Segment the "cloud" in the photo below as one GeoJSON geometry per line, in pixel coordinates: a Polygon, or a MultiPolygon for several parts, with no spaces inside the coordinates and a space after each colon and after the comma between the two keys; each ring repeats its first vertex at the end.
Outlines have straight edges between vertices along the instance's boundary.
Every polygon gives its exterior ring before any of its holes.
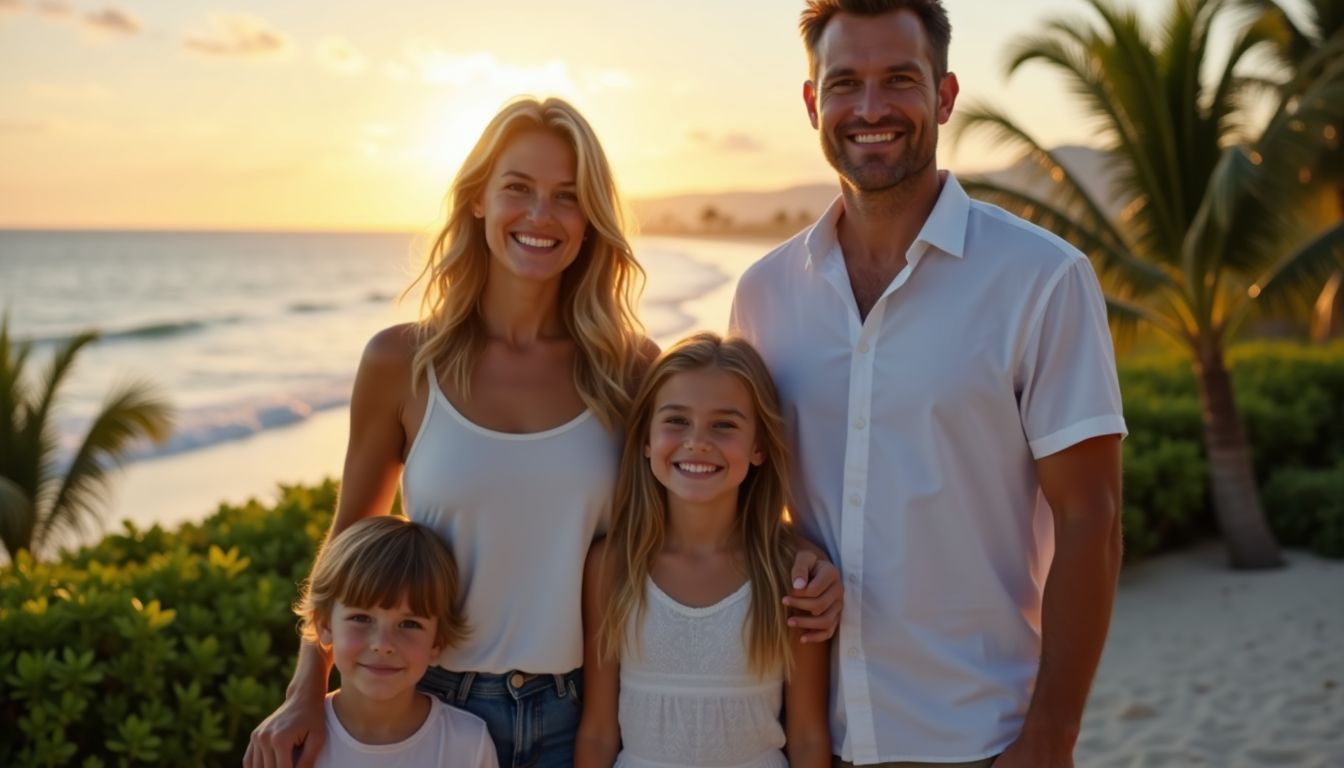
{"type": "Polygon", "coordinates": [[[88,13],[83,16],[83,22],[86,27],[95,32],[110,35],[123,35],[128,36],[138,34],[142,28],[141,22],[130,13],[111,7],[102,10],[88,13]]]}
{"type": "Polygon", "coordinates": [[[325,69],[344,74],[356,74],[364,72],[369,66],[368,58],[350,43],[340,38],[328,37],[318,43],[315,52],[318,61],[325,69]]]}
{"type": "Polygon", "coordinates": [[[692,143],[723,153],[753,153],[763,151],[765,147],[764,143],[754,136],[744,133],[730,133],[719,136],[714,136],[702,130],[693,130],[688,136],[692,143]]]}
{"type": "Polygon", "coordinates": [[[4,15],[10,13],[22,13],[25,9],[25,3],[21,0],[0,0],[0,15],[4,15]]]}
{"type": "Polygon", "coordinates": [[[271,27],[269,23],[256,17],[238,14],[220,14],[211,17],[211,28],[205,32],[191,32],[184,37],[184,48],[208,56],[261,58],[281,55],[291,50],[291,43],[287,36],[271,27]]]}
{"type": "Polygon", "coordinates": [[[44,16],[56,18],[66,17],[72,15],[73,11],[72,7],[61,0],[38,0],[36,7],[38,13],[44,16]]]}

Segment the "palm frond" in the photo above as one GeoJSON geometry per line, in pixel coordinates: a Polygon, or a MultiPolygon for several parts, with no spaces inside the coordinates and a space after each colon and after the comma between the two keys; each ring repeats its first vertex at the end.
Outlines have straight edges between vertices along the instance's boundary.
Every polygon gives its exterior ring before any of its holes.
{"type": "Polygon", "coordinates": [[[1114,248],[1125,248],[1125,239],[1101,205],[1077,179],[1052,150],[1044,148],[1023,128],[1004,112],[986,104],[973,103],[959,115],[952,127],[952,139],[959,142],[964,135],[975,132],[987,133],[994,144],[1015,146],[1023,150],[1026,156],[1032,158],[1047,176],[1054,182],[1050,196],[1064,208],[1078,210],[1078,216],[1084,220],[1084,226],[1094,231],[1114,248]]]}
{"type": "Polygon", "coordinates": [[[31,541],[36,518],[33,512],[33,503],[24,490],[8,478],[0,475],[0,540],[12,561],[21,549],[26,549],[31,541]]]}
{"type": "Polygon", "coordinates": [[[1328,172],[1326,158],[1339,156],[1339,132],[1344,126],[1344,65],[1312,84],[1266,126],[1260,140],[1249,152],[1251,166],[1236,208],[1228,223],[1227,247],[1218,268],[1240,276],[1248,283],[1261,277],[1313,233],[1307,229],[1302,213],[1319,190],[1315,183],[1318,173],[1328,172]]]}
{"type": "Polygon", "coordinates": [[[1184,237],[1181,253],[1181,266],[1196,314],[1199,318],[1212,319],[1218,284],[1217,274],[1229,249],[1229,238],[1233,217],[1241,206],[1243,197],[1250,194],[1255,176],[1255,166],[1247,152],[1240,147],[1229,147],[1223,154],[1209,181],[1200,206],[1184,237]]]}
{"type": "Polygon", "coordinates": [[[24,383],[24,372],[31,345],[14,341],[10,334],[7,314],[0,322],[0,476],[10,476],[10,467],[17,450],[15,444],[22,426],[23,412],[22,407],[25,402],[24,383]]]}
{"type": "Polygon", "coordinates": [[[1264,78],[1241,74],[1237,71],[1247,56],[1257,49],[1273,42],[1275,32],[1273,24],[1269,20],[1261,19],[1243,29],[1232,46],[1213,91],[1213,95],[1209,107],[1209,120],[1220,136],[1238,134],[1245,128],[1239,120],[1250,97],[1259,94],[1278,92],[1282,87],[1282,83],[1264,78]]]}
{"type": "Polygon", "coordinates": [[[1332,274],[1344,268],[1344,222],[1338,222],[1302,247],[1287,255],[1253,283],[1249,291],[1250,297],[1272,306],[1281,306],[1291,301],[1312,300],[1332,274]]]}
{"type": "Polygon", "coordinates": [[[35,502],[40,501],[44,489],[49,487],[55,468],[55,457],[58,441],[51,415],[54,404],[59,397],[64,382],[73,369],[76,359],[83,349],[96,341],[98,333],[89,331],[78,334],[61,345],[53,354],[40,381],[30,394],[16,448],[20,460],[16,462],[18,473],[10,477],[28,490],[35,502]]]}
{"type": "Polygon", "coordinates": [[[173,411],[155,389],[147,384],[133,382],[114,388],[93,421],[79,448],[74,455],[51,505],[41,516],[35,534],[34,547],[44,546],[56,532],[84,529],[92,520],[97,519],[102,494],[106,493],[109,468],[119,463],[123,453],[134,440],[145,437],[160,441],[166,437],[171,427],[173,411]]]}
{"type": "MultiPolygon", "coordinates": [[[[1028,63],[1042,63],[1063,73],[1068,88],[1082,100],[1087,112],[1099,119],[1099,135],[1111,141],[1111,150],[1129,159],[1141,156],[1137,149],[1141,138],[1129,115],[1118,108],[1119,100],[1112,91],[1114,79],[1106,76],[1095,50],[1104,46],[1092,28],[1084,22],[1057,20],[1047,23],[1045,34],[1022,36],[1010,46],[1007,70],[1010,75],[1028,63]]],[[[1129,187],[1135,194],[1148,194],[1159,182],[1156,172],[1145,164],[1134,165],[1135,175],[1129,187]]]]}
{"type": "MultiPolygon", "coordinates": [[[[1273,0],[1238,0],[1238,5],[1255,15],[1254,24],[1264,24],[1270,32],[1276,53],[1281,61],[1288,66],[1294,66],[1309,55],[1315,46],[1314,36],[1298,26],[1279,4],[1273,0]]],[[[1317,3],[1317,5],[1327,5],[1328,3],[1317,3]]]]}
{"type": "Polygon", "coordinates": [[[1173,14],[1166,24],[1167,35],[1179,35],[1185,42],[1181,50],[1174,52],[1153,47],[1148,33],[1132,8],[1122,9],[1104,0],[1088,0],[1102,20],[1107,37],[1094,48],[1113,96],[1138,138],[1125,152],[1132,183],[1141,184],[1154,203],[1143,212],[1148,220],[1154,249],[1173,253],[1187,217],[1188,198],[1186,174],[1181,164],[1185,155],[1177,145],[1184,137],[1178,117],[1189,112],[1187,103],[1174,94],[1168,82],[1169,72],[1199,66],[1199,62],[1183,64],[1199,51],[1188,51],[1195,23],[1186,2],[1173,2],[1173,14]]]}
{"type": "Polygon", "coordinates": [[[1105,298],[1108,311],[1108,320],[1115,335],[1131,339],[1139,324],[1148,324],[1171,339],[1182,345],[1188,345],[1190,341],[1189,336],[1177,325],[1164,315],[1150,308],[1128,300],[1107,294],[1105,298]]]}

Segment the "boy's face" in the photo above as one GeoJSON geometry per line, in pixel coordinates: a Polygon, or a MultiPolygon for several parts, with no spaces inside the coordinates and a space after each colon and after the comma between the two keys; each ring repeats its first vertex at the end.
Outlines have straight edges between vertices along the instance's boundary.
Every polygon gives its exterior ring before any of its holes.
{"type": "Polygon", "coordinates": [[[340,670],[343,695],[354,693],[373,701],[387,701],[403,695],[413,695],[415,686],[442,649],[435,645],[437,618],[414,615],[404,598],[395,608],[358,608],[337,602],[333,609],[329,625],[318,622],[320,642],[331,647],[335,665],[340,670]]]}

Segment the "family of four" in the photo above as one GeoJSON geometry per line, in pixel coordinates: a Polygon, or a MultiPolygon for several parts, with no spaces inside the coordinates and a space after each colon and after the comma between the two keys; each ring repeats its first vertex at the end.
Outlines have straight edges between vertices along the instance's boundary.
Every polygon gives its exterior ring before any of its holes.
{"type": "Polygon", "coordinates": [[[492,119],[454,181],[448,217],[428,258],[423,320],[383,331],[368,344],[354,384],[350,438],[337,514],[298,608],[305,640],[284,704],[253,731],[245,765],[599,766],[628,768],[915,765],[1070,767],[1085,700],[1104,643],[1120,560],[1120,441],[1125,432],[1103,299],[1089,261],[1059,238],[969,196],[934,160],[939,128],[952,115],[959,84],[948,68],[949,22],[941,0],[809,0],[801,24],[811,69],[802,100],[843,193],[816,223],[763,258],[740,278],[726,338],[703,332],[660,352],[641,332],[632,304],[640,269],[625,238],[609,165],[587,122],[564,101],[516,100],[492,119]],[[399,482],[407,519],[388,516],[399,482]],[[333,663],[342,686],[327,693],[333,663]]]}

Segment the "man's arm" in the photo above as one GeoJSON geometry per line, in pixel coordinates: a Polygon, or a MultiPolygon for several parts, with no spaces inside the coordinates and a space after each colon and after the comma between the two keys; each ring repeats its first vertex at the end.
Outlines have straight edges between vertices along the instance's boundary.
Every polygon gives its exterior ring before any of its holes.
{"type": "Polygon", "coordinates": [[[1082,714],[1107,634],[1121,560],[1121,451],[1119,434],[1089,439],[1036,461],[1041,488],[1053,512],[1056,549],[1044,588],[1040,671],[1021,735],[995,763],[996,768],[1072,768],[1072,753],[1080,730],[1082,714]]]}

